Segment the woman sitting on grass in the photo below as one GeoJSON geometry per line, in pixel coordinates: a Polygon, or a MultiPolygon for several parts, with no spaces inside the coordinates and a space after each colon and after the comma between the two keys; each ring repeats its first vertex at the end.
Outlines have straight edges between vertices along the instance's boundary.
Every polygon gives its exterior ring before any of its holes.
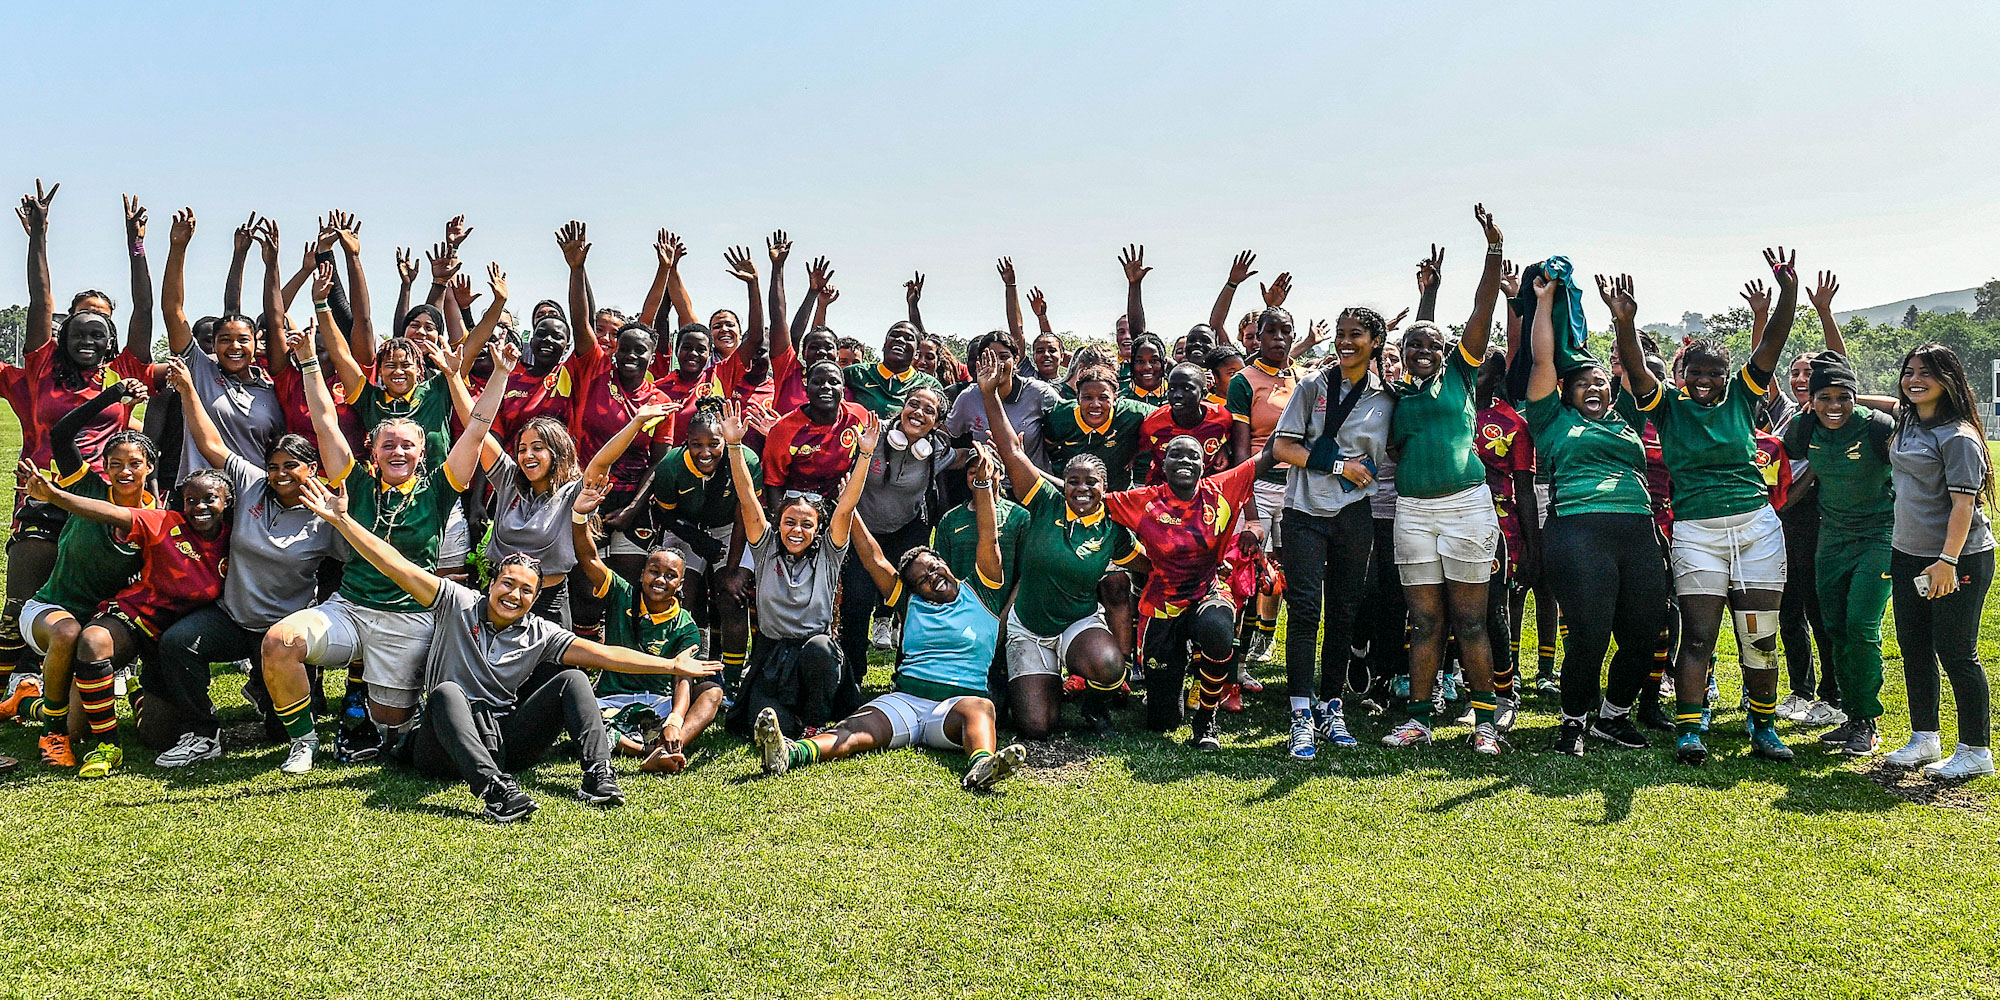
{"type": "Polygon", "coordinates": [[[485,803],[485,817],[503,823],[524,819],[537,808],[509,773],[539,760],[565,730],[580,746],[584,776],[577,797],[593,805],[619,806],[624,800],[610,764],[610,748],[585,669],[704,678],[720,668],[686,653],[672,660],[585,640],[531,612],[543,577],[532,556],[510,555],[501,561],[486,595],[443,579],[415,564],[347,513],[347,499],[310,480],[302,492],[306,506],[341,532],[357,555],[435,616],[435,632],[423,670],[428,693],[419,722],[399,749],[401,758],[426,775],[461,777],[485,803]],[[568,667],[531,691],[520,691],[537,667],[546,661],[568,667]]]}
{"type": "MultiPolygon", "coordinates": [[[[996,708],[988,696],[988,676],[998,643],[1002,570],[992,489],[980,490],[974,504],[979,531],[978,570],[984,588],[970,588],[954,577],[939,554],[925,545],[913,548],[892,568],[858,516],[852,520],[857,555],[891,603],[904,602],[906,613],[893,691],[867,703],[833,729],[800,741],[786,738],[775,710],[765,707],[756,717],[755,736],[765,774],[783,774],[793,767],[880,749],[894,749],[919,744],[936,749],[965,750],[973,762],[960,781],[965,790],[984,790],[1024,767],[1026,750],[1017,743],[997,751],[996,708]]],[[[991,482],[997,462],[982,444],[968,474],[977,481],[991,482]]]]}

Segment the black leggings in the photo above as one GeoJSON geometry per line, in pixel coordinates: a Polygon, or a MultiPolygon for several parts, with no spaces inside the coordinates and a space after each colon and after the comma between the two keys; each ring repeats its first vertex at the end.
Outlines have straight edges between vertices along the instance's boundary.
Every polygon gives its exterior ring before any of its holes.
{"type": "Polygon", "coordinates": [[[565,730],[579,743],[585,766],[610,759],[610,747],[594,692],[583,671],[568,667],[518,701],[511,711],[501,714],[483,706],[474,706],[456,681],[444,681],[434,688],[426,700],[423,720],[411,736],[411,762],[419,772],[434,777],[460,777],[478,795],[499,775],[512,773],[541,759],[565,730]]]}
{"type": "Polygon", "coordinates": [[[1279,557],[1285,573],[1285,602],[1288,615],[1285,649],[1288,697],[1313,698],[1315,665],[1319,674],[1319,695],[1323,698],[1339,697],[1347,679],[1355,621],[1370,568],[1375,536],[1367,501],[1357,499],[1329,518],[1287,509],[1284,514],[1285,546],[1279,557]]]}
{"type": "Polygon", "coordinates": [[[841,655],[832,637],[822,634],[803,639],[772,639],[758,633],[752,643],[752,654],[726,722],[729,731],[743,737],[750,737],[756,716],[766,707],[773,709],[785,736],[800,739],[806,726],[821,727],[845,717],[861,704],[859,690],[843,682],[841,655]]]}
{"type": "Polygon", "coordinates": [[[1371,567],[1364,584],[1358,576],[1354,583],[1365,588],[1355,635],[1367,642],[1368,651],[1362,676],[1349,678],[1357,690],[1383,690],[1392,679],[1409,673],[1409,634],[1407,604],[1394,557],[1394,518],[1373,518],[1372,523],[1374,537],[1371,567]]]}
{"type": "Polygon", "coordinates": [[[1651,514],[1590,513],[1552,516],[1545,525],[1544,574],[1569,629],[1560,676],[1562,711],[1569,717],[1583,716],[1597,707],[1606,650],[1615,636],[1618,647],[1603,694],[1613,705],[1630,706],[1649,671],[1667,603],[1668,582],[1651,514]]]}
{"type": "Polygon", "coordinates": [[[1913,581],[1936,559],[1936,555],[1918,556],[1892,549],[1890,564],[1895,630],[1901,651],[1913,732],[1938,732],[1941,694],[1938,670],[1940,664],[1951,685],[1957,713],[1957,742],[1974,747],[1989,746],[1990,694],[1977,646],[1984,601],[1994,575],[1995,554],[1992,550],[1962,556],[1958,569],[1960,587],[1948,597],[1932,600],[1917,596],[1913,581]]]}
{"type": "Polygon", "coordinates": [[[1839,704],[1837,669],[1832,659],[1832,646],[1821,615],[1815,567],[1821,517],[1816,500],[1817,486],[1809,486],[1815,496],[1796,500],[1781,514],[1787,551],[1788,574],[1780,608],[1779,628],[1791,693],[1804,699],[1839,704]],[[1815,646],[1819,654],[1816,668],[1815,646]]]}
{"type": "Polygon", "coordinates": [[[210,663],[248,659],[260,665],[264,629],[246,629],[229,616],[219,604],[211,604],[189,613],[161,634],[156,655],[142,668],[141,679],[150,699],[171,705],[179,731],[219,737],[219,725],[209,693],[211,678],[210,663]]]}
{"type": "Polygon", "coordinates": [[[1183,718],[1183,685],[1192,652],[1214,663],[1230,663],[1234,650],[1236,608],[1222,600],[1205,600],[1196,607],[1171,618],[1150,618],[1143,621],[1143,655],[1151,662],[1145,678],[1148,728],[1161,733],[1179,727],[1183,718]]]}

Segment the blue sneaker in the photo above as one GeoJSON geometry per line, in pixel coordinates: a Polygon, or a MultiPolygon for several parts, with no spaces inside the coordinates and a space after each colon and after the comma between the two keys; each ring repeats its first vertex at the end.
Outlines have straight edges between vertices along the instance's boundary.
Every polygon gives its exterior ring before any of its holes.
{"type": "Polygon", "coordinates": [[[1411,683],[1408,674],[1400,674],[1392,679],[1390,685],[1390,692],[1393,698],[1403,701],[1409,700],[1411,689],[1411,683]]]}
{"type": "Polygon", "coordinates": [[[1752,756],[1767,760],[1779,762],[1791,762],[1795,757],[1795,752],[1781,740],[1774,727],[1767,726],[1754,728],[1751,735],[1752,756]]]}
{"type": "Polygon", "coordinates": [[[1699,733],[1684,733],[1676,738],[1675,751],[1676,759],[1691,766],[1699,766],[1705,763],[1708,753],[1699,733]]]}
{"type": "Polygon", "coordinates": [[[1331,699],[1318,716],[1319,735],[1332,746],[1345,748],[1357,746],[1358,742],[1350,733],[1344,719],[1344,714],[1341,699],[1331,699]]]}
{"type": "Polygon", "coordinates": [[[1316,758],[1316,736],[1313,713],[1310,709],[1301,709],[1291,713],[1291,732],[1288,748],[1288,753],[1291,759],[1298,762],[1310,762],[1316,758]]]}

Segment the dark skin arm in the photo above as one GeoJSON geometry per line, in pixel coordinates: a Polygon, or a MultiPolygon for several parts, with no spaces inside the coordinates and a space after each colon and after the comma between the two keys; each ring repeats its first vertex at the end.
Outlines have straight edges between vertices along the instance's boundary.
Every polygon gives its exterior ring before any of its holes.
{"type": "Polygon", "coordinates": [[[1845,344],[1832,309],[1832,301],[1839,288],[1837,275],[1829,271],[1820,271],[1818,277],[1816,287],[1807,295],[1814,306],[1822,327],[1826,349],[1846,355],[1845,344]]]}
{"type": "MultiPolygon", "coordinates": [[[[1481,278],[1475,293],[1475,303],[1462,336],[1461,344],[1463,352],[1473,358],[1483,360],[1490,340],[1493,313],[1497,303],[1503,268],[1503,254],[1500,249],[1503,238],[1491,215],[1484,210],[1483,205],[1474,205],[1475,216],[1484,231],[1488,246],[1481,278]]],[[[1435,252],[1441,264],[1442,253],[1440,249],[1435,252]]]]}
{"type": "MultiPolygon", "coordinates": [[[[788,330],[781,325],[774,325],[772,332],[772,356],[776,357],[796,349],[810,329],[808,325],[834,273],[827,259],[822,256],[814,259],[808,266],[808,293],[802,300],[788,330]]],[[[779,314],[773,313],[774,320],[781,318],[779,314]]]]}
{"type": "Polygon", "coordinates": [[[1794,324],[1799,284],[1795,270],[1796,250],[1788,254],[1782,246],[1774,250],[1768,249],[1764,251],[1765,258],[1779,287],[1779,295],[1771,321],[1762,339],[1751,354],[1750,363],[1764,372],[1774,372],[1794,324]]]}
{"type": "Polygon", "coordinates": [[[925,330],[921,318],[919,305],[924,283],[924,275],[920,272],[913,272],[913,278],[905,284],[908,319],[921,335],[925,330]]]}
{"type": "Polygon", "coordinates": [[[987,416],[991,443],[1006,471],[1011,488],[1017,501],[1024,500],[1036,483],[1046,477],[1033,465],[1021,447],[1018,434],[1012,426],[998,395],[1000,385],[1006,381],[1008,373],[990,353],[980,359],[976,377],[987,416]]]}
{"type": "Polygon", "coordinates": [[[128,326],[124,352],[134,357],[150,361],[152,356],[154,296],[148,260],[143,251],[132,252],[142,245],[147,223],[147,213],[135,197],[127,195],[124,199],[127,245],[129,257],[132,314],[128,326]]]}
{"type": "MultiPolygon", "coordinates": [[[[372,304],[361,259],[358,233],[361,226],[359,220],[347,213],[336,211],[332,213],[332,230],[342,250],[349,279],[351,320],[347,339],[350,352],[358,362],[373,363],[377,345],[372,316],[372,304]]],[[[402,315],[400,311],[391,321],[399,324],[402,315]]],[[[329,333],[330,339],[337,339],[337,330],[329,333]]]]}
{"type": "MultiPolygon", "coordinates": [[[[768,315],[771,325],[772,356],[777,354],[777,344],[784,336],[786,301],[784,286],[784,274],[785,266],[792,248],[792,242],[783,230],[776,230],[767,240],[767,250],[772,269],[768,315]]],[[[761,341],[757,344],[761,349],[761,341]]]]}
{"type": "Polygon", "coordinates": [[[161,306],[171,352],[177,356],[185,352],[193,341],[191,328],[185,313],[185,286],[184,271],[186,248],[195,230],[196,221],[190,209],[184,208],[174,216],[170,230],[169,252],[164,271],[161,292],[161,306]]]}
{"type": "Polygon", "coordinates": [[[44,472],[23,458],[17,466],[17,477],[34,499],[55,505],[69,512],[113,527],[122,532],[130,532],[133,522],[130,508],[73,494],[58,487],[48,479],[44,472]]]}
{"type": "Polygon", "coordinates": [[[1001,257],[996,266],[1003,283],[1004,308],[1007,324],[1007,330],[1017,358],[1022,360],[1024,364],[1028,363],[1029,353],[1017,287],[1017,277],[1011,257],[1001,257]]]}
{"type": "Polygon", "coordinates": [[[1142,293],[1142,281],[1151,269],[1143,264],[1143,246],[1131,243],[1120,255],[1119,262],[1128,281],[1127,317],[1130,334],[1135,338],[1146,331],[1142,293]]]}
{"type": "Polygon", "coordinates": [[[1037,319],[1039,333],[1054,333],[1048,315],[1046,299],[1038,286],[1030,289],[1028,296],[1029,305],[1037,319]]]}
{"type": "Polygon", "coordinates": [[[228,312],[242,312],[242,275],[253,240],[253,235],[259,222],[259,216],[253,211],[242,225],[236,228],[232,235],[232,254],[229,268],[225,278],[224,299],[224,310],[228,312]]]}
{"type": "Polygon", "coordinates": [[[760,280],[748,247],[735,247],[724,253],[730,275],[745,283],[748,305],[739,351],[748,350],[750,354],[745,355],[746,359],[754,357],[763,344],[764,330],[764,303],[759,286],[760,280]]]}
{"type": "Polygon", "coordinates": [[[67,476],[84,467],[86,463],[77,444],[83,430],[107,409],[114,405],[128,402],[135,406],[147,398],[146,385],[137,379],[125,379],[60,418],[50,430],[52,455],[56,469],[62,476],[67,476]]]}
{"type": "Polygon", "coordinates": [[[595,594],[606,589],[612,572],[597,554],[597,540],[588,522],[588,515],[597,509],[608,495],[610,486],[608,474],[587,472],[584,485],[573,503],[573,513],[586,519],[580,522],[572,518],[572,531],[577,570],[589,581],[591,592],[595,594]]]}
{"type": "Polygon", "coordinates": [[[17,214],[28,236],[27,267],[29,299],[27,313],[27,325],[22,351],[24,355],[39,348],[53,338],[53,302],[46,242],[49,207],[61,184],[54,184],[45,191],[37,178],[35,194],[23,196],[17,214]]]}
{"type": "Polygon", "coordinates": [[[568,297],[574,353],[579,357],[590,358],[602,354],[594,334],[594,313],[590,300],[585,264],[591,245],[587,240],[587,230],[583,223],[572,220],[556,232],[556,239],[569,271],[568,297]]]}
{"type": "Polygon", "coordinates": [[[1442,263],[1445,249],[1433,243],[1430,256],[1417,264],[1417,280],[1420,296],[1416,319],[1435,321],[1437,295],[1441,284],[1442,263]]]}
{"type": "Polygon", "coordinates": [[[641,309],[641,320],[661,331],[661,314],[667,302],[669,285],[679,262],[682,250],[676,237],[664,229],[660,229],[654,245],[657,261],[656,273],[641,309]]]}
{"type": "Polygon", "coordinates": [[[1236,290],[1245,280],[1259,272],[1253,269],[1255,253],[1245,249],[1233,259],[1225,283],[1213,303],[1208,319],[1208,324],[1215,334],[1218,344],[1233,344],[1228,331],[1228,317],[1236,290]]]}
{"type": "Polygon", "coordinates": [[[437,243],[429,254],[429,264],[433,279],[425,300],[429,304],[442,309],[448,292],[448,286],[460,269],[460,262],[448,243],[437,243]]]}
{"type": "Polygon", "coordinates": [[[396,263],[400,284],[400,288],[392,323],[401,323],[407,314],[410,307],[411,289],[419,274],[419,270],[414,260],[413,251],[408,248],[398,247],[396,251],[396,263]]]}
{"type": "MultiPolygon", "coordinates": [[[[1646,400],[1659,388],[1659,382],[1645,364],[1643,350],[1635,327],[1636,307],[1631,276],[1622,274],[1614,279],[1599,274],[1596,279],[1601,296],[1611,311],[1619,360],[1628,390],[1638,399],[1646,400]]],[[[1530,381],[1529,399],[1541,398],[1534,390],[1542,365],[1542,330],[1547,312],[1545,305],[1552,305],[1553,286],[1545,280],[1538,277],[1535,288],[1538,299],[1535,333],[1536,371],[1530,381]]],[[[1553,351],[1553,322],[1551,317],[1547,322],[1549,329],[1549,348],[1553,351]]],[[[1551,390],[1555,381],[1552,356],[1549,360],[1551,390]]]]}

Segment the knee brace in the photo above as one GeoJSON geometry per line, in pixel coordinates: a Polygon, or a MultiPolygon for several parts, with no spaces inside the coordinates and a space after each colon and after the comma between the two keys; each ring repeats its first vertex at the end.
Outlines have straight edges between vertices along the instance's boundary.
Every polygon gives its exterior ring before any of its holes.
{"type": "Polygon", "coordinates": [[[1741,665],[1744,670],[1776,670],[1776,638],[1779,628],[1779,613],[1775,610],[1733,610],[1733,620],[1741,665]]]}

